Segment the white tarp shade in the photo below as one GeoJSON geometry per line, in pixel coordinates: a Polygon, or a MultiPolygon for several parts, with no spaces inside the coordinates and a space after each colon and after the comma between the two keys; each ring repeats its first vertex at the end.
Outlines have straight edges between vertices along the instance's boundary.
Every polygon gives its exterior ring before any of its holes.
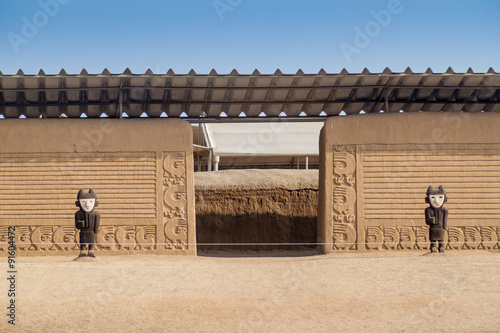
{"type": "Polygon", "coordinates": [[[252,155],[271,156],[319,156],[319,137],[320,131],[323,126],[323,122],[294,123],[276,122],[269,123],[257,123],[207,124],[207,132],[211,137],[214,147],[214,155],[223,157],[252,155]]]}

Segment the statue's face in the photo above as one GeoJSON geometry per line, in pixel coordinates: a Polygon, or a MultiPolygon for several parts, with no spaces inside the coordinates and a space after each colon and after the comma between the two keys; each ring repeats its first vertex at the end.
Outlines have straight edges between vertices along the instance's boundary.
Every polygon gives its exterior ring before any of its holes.
{"type": "Polygon", "coordinates": [[[443,205],[445,196],[444,194],[436,194],[434,195],[429,195],[429,201],[431,205],[435,208],[439,208],[443,205]]]}
{"type": "Polygon", "coordinates": [[[91,198],[87,199],[79,199],[80,205],[84,211],[89,212],[91,212],[93,209],[94,208],[96,199],[94,198],[91,198]]]}

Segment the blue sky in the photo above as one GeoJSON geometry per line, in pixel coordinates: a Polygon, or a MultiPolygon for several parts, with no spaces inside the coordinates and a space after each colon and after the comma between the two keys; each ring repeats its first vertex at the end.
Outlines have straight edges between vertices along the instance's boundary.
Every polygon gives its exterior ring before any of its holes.
{"type": "Polygon", "coordinates": [[[500,1],[493,0],[298,0],[14,0],[0,0],[0,70],[5,74],[15,74],[20,67],[26,74],[36,74],[41,68],[48,74],[57,74],[63,67],[69,74],[78,74],[84,67],[90,73],[100,73],[106,67],[113,73],[120,73],[129,68],[135,73],[143,73],[150,67],[154,73],[164,74],[169,68],[182,75],[192,69],[199,73],[207,73],[213,68],[221,75],[235,69],[240,73],[251,73],[256,68],[262,73],[272,73],[278,68],[284,73],[295,73],[299,68],[308,73],[315,73],[323,68],[330,73],[339,73],[344,67],[350,72],[360,72],[366,67],[372,72],[381,72],[386,66],[396,72],[404,71],[408,65],[415,72],[424,72],[428,66],[435,72],[444,72],[450,66],[457,72],[465,72],[471,66],[475,72],[485,72],[491,67],[500,72],[500,19],[500,1]]]}

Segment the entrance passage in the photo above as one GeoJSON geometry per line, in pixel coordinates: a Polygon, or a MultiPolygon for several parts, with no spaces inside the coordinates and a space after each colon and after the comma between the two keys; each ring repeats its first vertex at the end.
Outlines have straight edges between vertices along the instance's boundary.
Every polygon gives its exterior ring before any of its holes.
{"type": "Polygon", "coordinates": [[[253,170],[232,170],[195,173],[196,214],[197,226],[197,233],[198,250],[235,251],[259,250],[263,251],[280,250],[303,250],[316,248],[317,228],[318,188],[318,170],[253,170]]]}

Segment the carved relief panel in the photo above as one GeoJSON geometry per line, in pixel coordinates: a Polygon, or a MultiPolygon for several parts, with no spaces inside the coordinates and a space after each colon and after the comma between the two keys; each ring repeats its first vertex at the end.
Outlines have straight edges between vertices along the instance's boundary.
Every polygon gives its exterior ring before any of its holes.
{"type": "MultiPolygon", "coordinates": [[[[78,232],[74,226],[16,226],[15,235],[17,249],[21,251],[59,251],[78,250],[78,232]]],[[[155,248],[156,236],[156,226],[101,226],[96,236],[97,244],[97,248],[104,251],[125,250],[152,250],[155,248]]],[[[0,239],[6,238],[6,233],[7,227],[3,226],[0,229],[0,239]]],[[[6,241],[4,245],[0,243],[0,251],[5,251],[6,247],[6,241]]]]}
{"type": "Polygon", "coordinates": [[[187,250],[188,246],[187,206],[186,162],[186,155],[182,152],[177,153],[164,153],[163,162],[163,218],[165,241],[165,249],[187,250]]]}
{"type": "Polygon", "coordinates": [[[357,248],[356,243],[357,238],[356,231],[356,192],[355,188],[356,178],[356,146],[335,146],[333,156],[333,222],[333,248],[337,250],[354,250],[357,248]]]}
{"type": "MultiPolygon", "coordinates": [[[[365,249],[370,250],[420,250],[429,249],[428,227],[389,227],[378,226],[374,227],[367,227],[364,229],[366,242],[365,249]]],[[[500,245],[499,240],[500,228],[496,227],[449,227],[445,232],[446,245],[447,249],[452,249],[456,250],[463,249],[499,249],[500,245]]]]}

